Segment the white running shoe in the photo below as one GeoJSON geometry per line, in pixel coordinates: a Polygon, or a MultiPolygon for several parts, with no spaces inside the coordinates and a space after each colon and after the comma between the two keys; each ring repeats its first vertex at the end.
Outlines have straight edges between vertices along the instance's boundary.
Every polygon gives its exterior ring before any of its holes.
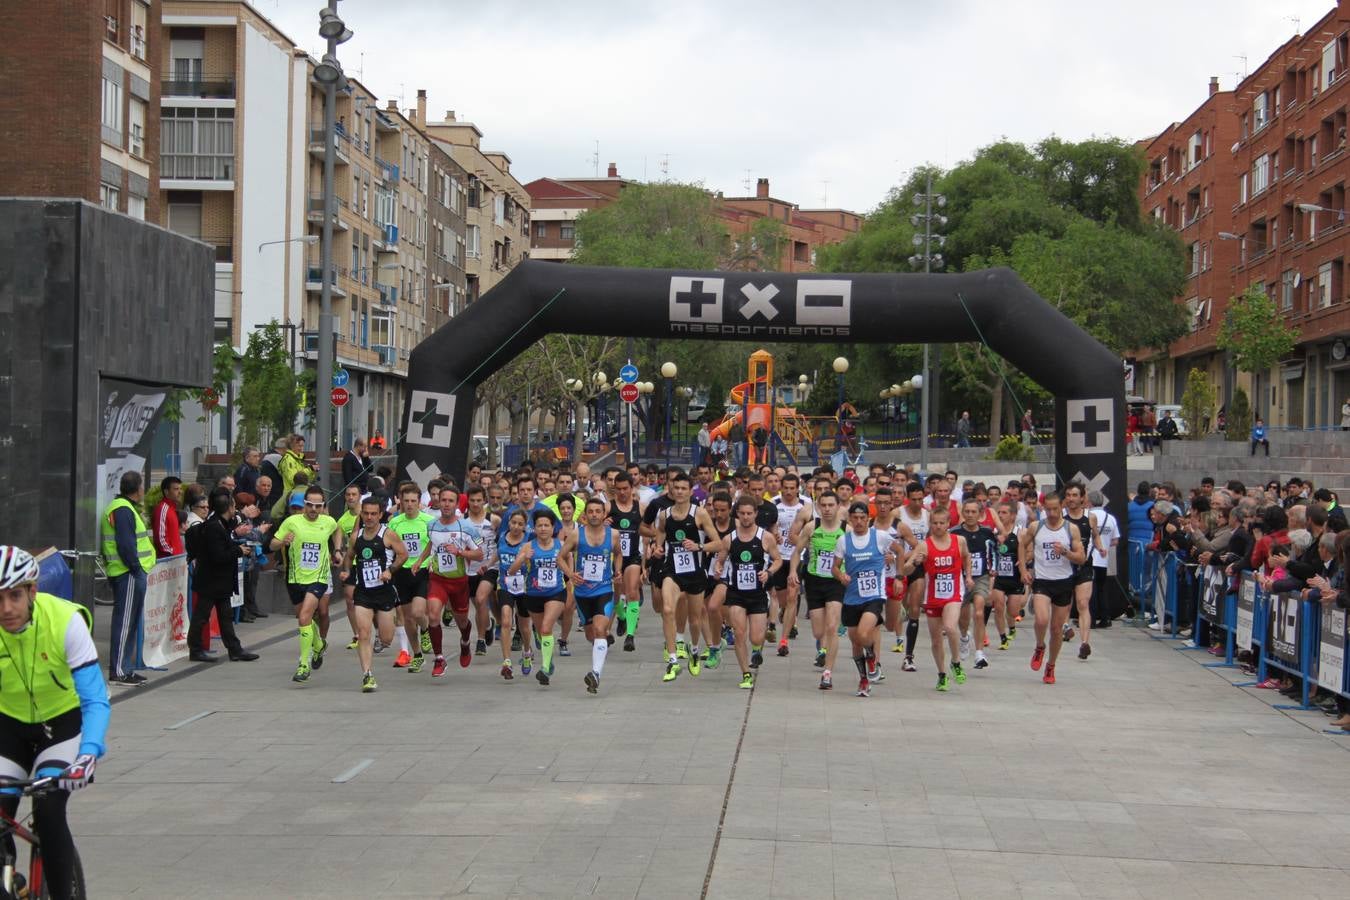
{"type": "Polygon", "coordinates": [[[969,658],[971,652],[972,640],[969,634],[963,634],[960,640],[960,657],[963,661],[969,658]]]}

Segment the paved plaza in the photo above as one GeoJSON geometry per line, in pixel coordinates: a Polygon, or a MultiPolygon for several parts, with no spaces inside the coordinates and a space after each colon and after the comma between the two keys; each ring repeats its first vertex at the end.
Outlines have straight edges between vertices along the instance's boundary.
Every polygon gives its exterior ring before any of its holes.
{"type": "MultiPolygon", "coordinates": [[[[502,682],[491,654],[438,680],[393,670],[389,652],[376,657],[380,692],[361,695],[357,662],[338,642],[308,686],[291,684],[295,644],[284,621],[276,616],[244,631],[264,657],[259,663],[201,666],[163,686],[116,694],[108,753],[95,786],[73,799],[71,816],[95,897],[173,898],[530,896],[665,897],[1097,897],[1350,896],[1350,738],[1325,735],[1322,714],[1277,712],[1271,694],[1234,688],[1235,671],[1203,668],[1209,657],[1121,626],[1099,635],[1091,661],[1064,660],[1053,688],[1029,670],[1030,628],[965,685],[938,695],[925,647],[919,674],[900,673],[897,656],[886,653],[887,679],[868,700],[854,698],[843,665],[833,694],[818,691],[806,639],[787,660],[769,657],[753,692],[738,690],[734,666],[663,685],[652,616],[640,625],[639,653],[612,652],[598,698],[582,689],[590,652],[559,660],[553,687],[544,690],[531,679],[502,682]]],[[[346,638],[347,623],[334,618],[333,638],[346,638]]]]}

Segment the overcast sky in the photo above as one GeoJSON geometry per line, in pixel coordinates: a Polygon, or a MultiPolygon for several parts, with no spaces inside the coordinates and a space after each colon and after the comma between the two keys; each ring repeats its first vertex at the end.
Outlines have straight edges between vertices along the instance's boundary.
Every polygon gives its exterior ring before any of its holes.
{"type": "MultiPolygon", "coordinates": [[[[1300,25],[1306,31],[1335,6],[1332,0],[1189,0],[1144,4],[1119,0],[925,0],[568,0],[342,0],[339,11],[357,36],[339,49],[344,67],[384,100],[401,98],[406,108],[425,87],[433,122],[449,108],[484,131],[484,148],[506,151],[519,181],[591,174],[598,140],[600,173],[613,161],[623,176],[655,180],[667,176],[738,196],[759,177],[769,177],[774,196],[811,208],[824,205],[868,211],[914,166],[930,162],[950,167],[1000,137],[1032,142],[1053,133],[1069,140],[1093,136],[1146,137],[1187,116],[1205,98],[1211,74],[1230,90],[1245,70],[1255,68],[1300,25]]],[[[322,49],[316,30],[321,0],[253,0],[257,8],[311,53],[322,49]]]]}

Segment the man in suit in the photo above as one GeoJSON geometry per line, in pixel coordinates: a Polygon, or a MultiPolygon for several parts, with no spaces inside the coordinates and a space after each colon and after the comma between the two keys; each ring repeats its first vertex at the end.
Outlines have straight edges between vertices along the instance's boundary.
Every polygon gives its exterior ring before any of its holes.
{"type": "Polygon", "coordinates": [[[359,487],[363,495],[368,491],[369,478],[373,471],[373,465],[370,460],[367,445],[365,439],[357,439],[343,459],[342,466],[342,476],[344,485],[355,485],[359,487]]]}

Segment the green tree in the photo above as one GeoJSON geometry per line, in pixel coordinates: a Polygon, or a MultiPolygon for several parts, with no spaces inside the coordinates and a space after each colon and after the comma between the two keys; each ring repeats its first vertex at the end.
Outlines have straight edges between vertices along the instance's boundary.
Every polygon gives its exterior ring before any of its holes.
{"type": "Polygon", "coordinates": [[[1266,372],[1281,358],[1294,349],[1299,335],[1297,328],[1287,325],[1276,304],[1260,283],[1252,285],[1243,293],[1230,300],[1216,339],[1217,348],[1231,352],[1234,366],[1239,370],[1254,374],[1266,372]]]}
{"type": "MultiPolygon", "coordinates": [[[[239,414],[239,444],[262,447],[265,430],[271,438],[295,429],[300,409],[302,386],[294,371],[283,331],[275,319],[251,333],[241,363],[241,386],[236,403],[239,414]]],[[[313,393],[311,374],[310,382],[303,390],[307,397],[313,393]]]]}
{"type": "Polygon", "coordinates": [[[1246,442],[1252,423],[1252,412],[1249,398],[1245,390],[1240,386],[1234,390],[1231,403],[1227,412],[1225,426],[1225,435],[1228,440],[1246,442]]]}
{"type": "Polygon", "coordinates": [[[1215,388],[1204,369],[1192,368],[1187,376],[1186,384],[1181,401],[1181,414],[1188,426],[1188,438],[1193,440],[1202,438],[1207,434],[1215,412],[1215,388]]]}

